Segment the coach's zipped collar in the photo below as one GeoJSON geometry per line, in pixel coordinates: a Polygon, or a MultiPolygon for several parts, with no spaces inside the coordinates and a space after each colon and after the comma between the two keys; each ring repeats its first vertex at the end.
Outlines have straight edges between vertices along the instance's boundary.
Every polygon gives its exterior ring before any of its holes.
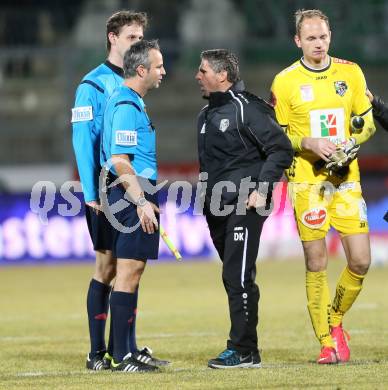
{"type": "Polygon", "coordinates": [[[231,91],[235,93],[239,93],[245,91],[245,85],[243,80],[239,80],[239,81],[232,85],[228,90],[224,92],[213,92],[209,94],[209,104],[208,108],[210,109],[211,108],[221,106],[227,103],[233,99],[235,99],[233,97],[228,91],[231,91]]]}

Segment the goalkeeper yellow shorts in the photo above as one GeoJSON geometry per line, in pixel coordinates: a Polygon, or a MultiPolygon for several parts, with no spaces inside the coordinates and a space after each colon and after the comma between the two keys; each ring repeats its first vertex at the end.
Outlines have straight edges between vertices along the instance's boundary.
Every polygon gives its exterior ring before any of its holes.
{"type": "Polygon", "coordinates": [[[335,228],[342,236],[369,232],[366,204],[362,196],[361,186],[359,182],[345,182],[335,187],[331,182],[318,183],[320,184],[289,183],[288,188],[288,192],[293,208],[299,234],[302,241],[310,241],[324,238],[331,227],[335,228]]]}

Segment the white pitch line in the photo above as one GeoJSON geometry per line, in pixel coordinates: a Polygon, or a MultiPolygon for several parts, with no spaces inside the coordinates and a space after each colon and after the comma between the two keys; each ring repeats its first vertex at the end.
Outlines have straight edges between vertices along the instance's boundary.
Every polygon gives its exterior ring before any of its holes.
{"type": "MultiPolygon", "coordinates": [[[[18,373],[14,376],[19,377],[33,377],[54,376],[58,376],[79,375],[94,375],[101,371],[86,370],[80,371],[81,370],[77,371],[72,371],[62,372],[58,371],[46,372],[36,371],[38,372],[24,372],[18,373]]],[[[111,371],[106,371],[109,372],[111,371]]]]}
{"type": "MultiPolygon", "coordinates": [[[[34,372],[24,372],[18,373],[12,376],[21,377],[50,377],[55,376],[57,377],[73,375],[99,375],[103,373],[107,374],[112,375],[120,374],[122,372],[113,372],[109,370],[94,371],[92,370],[79,370],[75,371],[66,371],[62,372],[58,371],[52,371],[44,372],[40,371],[34,372]]],[[[205,367],[180,368],[175,368],[171,369],[171,368],[162,372],[179,372],[194,371],[192,370],[199,371],[206,371],[209,369],[205,367]]]]}
{"type": "Polygon", "coordinates": [[[143,334],[139,336],[136,337],[140,339],[159,338],[167,338],[188,337],[197,337],[216,336],[221,334],[217,332],[188,332],[186,333],[165,333],[147,334],[143,334]]]}
{"type": "MultiPolygon", "coordinates": [[[[59,377],[73,375],[100,375],[104,373],[110,375],[114,375],[121,374],[121,372],[113,372],[109,370],[96,371],[88,370],[80,370],[76,371],[66,371],[62,372],[58,371],[44,372],[39,371],[35,372],[22,372],[12,376],[15,377],[59,377]]],[[[283,363],[263,363],[261,368],[258,370],[285,369],[302,368],[308,366],[316,366],[315,361],[305,361],[307,362],[283,363]]],[[[371,360],[356,360],[346,363],[346,366],[373,366],[388,363],[388,359],[383,359],[378,362],[371,360]]],[[[177,368],[162,370],[166,373],[171,372],[194,372],[215,371],[205,366],[205,364],[200,367],[177,368]]]]}
{"type": "Polygon", "coordinates": [[[354,306],[353,310],[373,310],[378,309],[379,305],[376,303],[359,303],[354,306]]]}
{"type": "Polygon", "coordinates": [[[371,330],[359,329],[355,329],[349,328],[349,332],[351,335],[354,334],[370,334],[375,335],[388,334],[388,330],[371,330]]]}
{"type": "MultiPolygon", "coordinates": [[[[52,320],[63,321],[64,319],[75,320],[87,318],[86,315],[79,313],[74,313],[70,314],[57,314],[45,315],[43,318],[45,320],[52,320]]],[[[4,315],[4,319],[2,316],[2,322],[21,321],[22,321],[26,320],[31,321],[30,317],[21,315],[4,315]]],[[[42,317],[37,320],[41,321],[42,317]]]]}
{"type": "Polygon", "coordinates": [[[26,342],[33,341],[42,342],[63,341],[69,342],[82,341],[80,342],[87,340],[87,338],[80,338],[58,337],[36,336],[0,336],[0,341],[7,342],[7,341],[16,342],[22,341],[26,342]]]}
{"type": "MultiPolygon", "coordinates": [[[[0,336],[0,341],[9,342],[19,342],[21,341],[26,342],[33,341],[42,342],[65,341],[70,342],[81,341],[87,341],[87,338],[80,338],[58,337],[36,336],[0,336]]],[[[218,336],[222,333],[214,332],[189,332],[185,333],[156,333],[144,334],[136,337],[139,339],[147,339],[170,338],[193,337],[201,337],[218,336]]]]}
{"type": "MultiPolygon", "coordinates": [[[[67,343],[76,342],[86,342],[88,338],[84,337],[73,338],[65,337],[58,337],[36,336],[0,336],[0,341],[5,342],[55,342],[66,341],[67,343]]],[[[222,334],[219,332],[189,332],[185,333],[157,333],[143,334],[136,337],[140,340],[157,339],[182,338],[185,337],[191,338],[202,337],[210,337],[219,336],[222,334]]],[[[388,330],[382,330],[376,331],[372,329],[356,329],[350,328],[349,331],[353,334],[388,334],[388,330]]],[[[286,335],[295,335],[297,332],[287,332],[286,335]]],[[[281,332],[283,336],[285,332],[281,332]]]]}

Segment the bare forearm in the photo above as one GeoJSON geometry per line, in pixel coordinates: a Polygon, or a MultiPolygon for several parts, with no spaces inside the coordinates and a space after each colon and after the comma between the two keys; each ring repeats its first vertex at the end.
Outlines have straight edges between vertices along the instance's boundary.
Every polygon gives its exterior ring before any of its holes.
{"type": "Polygon", "coordinates": [[[135,173],[129,160],[128,155],[113,155],[112,160],[113,164],[119,178],[127,193],[132,200],[136,202],[139,198],[144,196],[144,192],[140,185],[135,173]]]}
{"type": "Polygon", "coordinates": [[[303,150],[305,150],[312,151],[311,142],[312,138],[310,137],[302,137],[300,143],[302,151],[303,150]]]}
{"type": "Polygon", "coordinates": [[[336,145],[328,139],[324,138],[320,138],[304,137],[301,142],[302,151],[303,150],[312,152],[323,160],[328,161],[329,156],[336,151],[336,145]]]}

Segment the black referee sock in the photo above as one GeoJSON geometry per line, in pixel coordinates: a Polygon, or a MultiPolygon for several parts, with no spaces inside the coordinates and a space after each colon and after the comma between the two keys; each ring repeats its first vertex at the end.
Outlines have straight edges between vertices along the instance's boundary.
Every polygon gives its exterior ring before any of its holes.
{"type": "Polygon", "coordinates": [[[136,340],[136,324],[137,312],[138,292],[138,287],[136,291],[134,294],[134,302],[133,319],[132,323],[130,325],[129,342],[129,346],[130,352],[135,352],[138,350],[136,340]]]}
{"type": "Polygon", "coordinates": [[[125,355],[126,355],[130,352],[129,343],[129,339],[130,327],[134,318],[134,311],[136,299],[136,293],[130,293],[113,291],[111,294],[110,302],[113,330],[113,343],[114,347],[113,354],[114,362],[117,363],[122,361],[125,355]]]}
{"type": "Polygon", "coordinates": [[[91,353],[92,355],[99,351],[106,350],[105,339],[105,329],[106,321],[109,305],[110,286],[102,283],[94,279],[92,279],[89,286],[87,297],[87,310],[89,322],[89,328],[91,347],[91,353]]]}

